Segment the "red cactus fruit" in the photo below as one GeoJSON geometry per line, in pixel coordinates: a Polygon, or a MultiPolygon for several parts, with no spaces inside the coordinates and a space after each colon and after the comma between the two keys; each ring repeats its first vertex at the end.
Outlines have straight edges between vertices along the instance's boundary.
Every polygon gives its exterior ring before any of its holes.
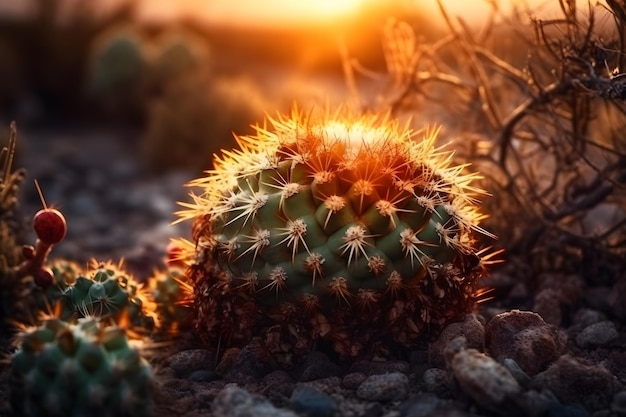
{"type": "Polygon", "coordinates": [[[55,209],[45,208],[36,213],[33,219],[33,227],[39,239],[43,242],[50,245],[58,243],[64,239],[67,231],[67,226],[66,221],[61,212],[55,209]]]}

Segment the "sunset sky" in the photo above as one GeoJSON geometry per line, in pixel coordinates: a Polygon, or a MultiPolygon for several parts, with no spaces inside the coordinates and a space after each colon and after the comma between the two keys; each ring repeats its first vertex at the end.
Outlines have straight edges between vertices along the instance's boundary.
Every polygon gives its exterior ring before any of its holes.
{"type": "MultiPolygon", "coordinates": [[[[158,20],[165,20],[183,15],[188,15],[212,22],[224,22],[247,25],[263,24],[270,25],[281,25],[302,22],[318,22],[339,17],[346,17],[358,12],[360,7],[367,3],[383,3],[391,0],[135,0],[140,3],[139,11],[141,19],[158,20]]],[[[451,14],[462,16],[470,22],[476,22],[486,15],[490,7],[488,0],[441,0],[451,14]]],[[[23,13],[34,0],[0,0],[0,14],[23,13]]],[[[438,17],[436,0],[399,0],[412,7],[422,8],[438,17]]],[[[544,10],[559,4],[554,0],[526,0],[536,10],[544,10]]],[[[123,0],[97,0],[99,4],[112,5],[123,0]]],[[[500,0],[500,6],[506,10],[514,0],[500,0]]],[[[70,3],[85,0],[64,0],[70,3]]]]}

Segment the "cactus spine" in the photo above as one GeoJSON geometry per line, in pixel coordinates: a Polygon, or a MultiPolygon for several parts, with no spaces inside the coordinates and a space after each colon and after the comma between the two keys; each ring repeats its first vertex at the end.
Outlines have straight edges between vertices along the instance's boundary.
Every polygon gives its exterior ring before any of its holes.
{"type": "Polygon", "coordinates": [[[475,234],[486,232],[477,225],[483,217],[476,204],[483,191],[470,185],[477,175],[464,173],[465,167],[452,165],[452,154],[435,145],[437,131],[427,131],[420,135],[387,117],[371,116],[354,117],[339,113],[315,117],[294,111],[291,116],[271,119],[272,128],[259,127],[255,136],[237,137],[240,150],[226,151],[214,161],[215,169],[189,185],[203,189],[179,214],[182,219],[193,219],[193,236],[198,249],[190,271],[196,287],[196,327],[203,338],[241,344],[254,335],[264,335],[274,350],[299,351],[319,341],[329,341],[341,355],[353,355],[370,345],[410,345],[423,335],[461,317],[473,307],[476,296],[476,282],[484,270],[475,234]]]}

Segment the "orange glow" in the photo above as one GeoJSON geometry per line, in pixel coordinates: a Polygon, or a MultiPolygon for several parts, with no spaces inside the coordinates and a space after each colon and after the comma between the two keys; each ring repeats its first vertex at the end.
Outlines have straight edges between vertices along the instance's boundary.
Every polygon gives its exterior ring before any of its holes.
{"type": "Polygon", "coordinates": [[[140,9],[140,17],[152,20],[165,20],[177,15],[200,17],[204,20],[211,22],[264,25],[273,25],[278,22],[282,24],[298,24],[347,17],[354,14],[366,1],[371,2],[372,0],[247,0],[214,1],[208,2],[204,0],[183,0],[175,2],[168,0],[143,0],[140,9]]]}

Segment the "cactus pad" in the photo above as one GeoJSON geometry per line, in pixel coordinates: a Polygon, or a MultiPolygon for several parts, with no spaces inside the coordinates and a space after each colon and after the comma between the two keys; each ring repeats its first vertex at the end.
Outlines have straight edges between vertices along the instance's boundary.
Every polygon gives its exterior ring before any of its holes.
{"type": "Polygon", "coordinates": [[[318,117],[295,112],[290,116],[270,120],[274,128],[258,128],[255,136],[237,137],[241,149],[223,152],[214,162],[215,170],[190,184],[203,190],[179,213],[182,218],[192,218],[197,251],[191,273],[196,286],[196,326],[202,336],[238,344],[260,334],[273,342],[277,350],[305,348],[318,341],[329,341],[340,354],[354,355],[367,345],[395,343],[409,346],[428,331],[435,330],[467,313],[475,305],[475,282],[484,272],[475,234],[485,232],[477,224],[482,217],[476,203],[483,192],[470,184],[478,175],[465,173],[466,166],[453,166],[451,153],[435,145],[437,131],[415,132],[386,117],[328,114],[318,117]]]}

